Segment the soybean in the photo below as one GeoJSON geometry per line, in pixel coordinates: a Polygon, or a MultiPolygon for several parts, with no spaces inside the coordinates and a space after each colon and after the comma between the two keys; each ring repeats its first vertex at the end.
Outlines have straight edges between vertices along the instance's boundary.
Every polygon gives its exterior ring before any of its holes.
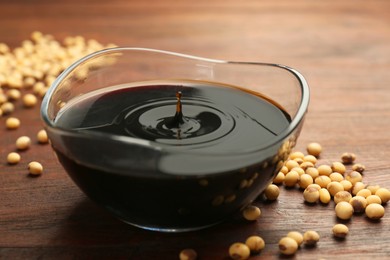
{"type": "Polygon", "coordinates": [[[353,184],[358,183],[356,182],[361,182],[362,180],[362,176],[359,172],[355,171],[353,171],[346,174],[345,179],[349,181],[353,184]]]}
{"type": "Polygon", "coordinates": [[[285,178],[285,176],[283,172],[278,172],[278,173],[274,179],[273,178],[273,183],[276,184],[282,184],[284,182],[285,178]]]}
{"type": "Polygon", "coordinates": [[[303,162],[303,163],[299,165],[299,167],[306,171],[306,169],[310,167],[314,167],[314,164],[312,162],[307,161],[303,162]]]}
{"type": "Polygon", "coordinates": [[[299,181],[298,185],[299,183],[300,188],[305,189],[311,184],[313,184],[313,178],[308,174],[302,174],[300,177],[299,181]]]}
{"type": "Polygon", "coordinates": [[[345,152],[347,153],[343,153],[341,157],[342,162],[345,164],[350,164],[354,162],[356,158],[356,155],[353,153],[345,152]]]}
{"type": "Polygon", "coordinates": [[[39,162],[33,161],[28,164],[28,170],[30,174],[36,176],[41,175],[43,171],[43,167],[39,162]]]}
{"type": "Polygon", "coordinates": [[[193,249],[187,248],[189,249],[184,249],[180,252],[179,257],[180,260],[196,260],[197,258],[197,252],[193,249]]]}
{"type": "Polygon", "coordinates": [[[313,164],[313,165],[316,164],[317,160],[317,158],[315,156],[311,155],[307,155],[303,158],[304,160],[304,162],[309,162],[313,164]]]}
{"type": "Polygon", "coordinates": [[[328,165],[321,165],[317,168],[320,176],[323,175],[328,176],[333,172],[331,167],[328,165]]]}
{"type": "Polygon", "coordinates": [[[358,192],[366,187],[366,185],[364,183],[360,182],[355,182],[357,183],[353,184],[352,193],[353,195],[357,195],[358,192]]]}
{"type": "Polygon", "coordinates": [[[250,255],[250,251],[249,247],[246,244],[238,242],[233,244],[229,247],[229,254],[232,259],[239,260],[243,260],[248,259],[250,255]]]}
{"type": "Polygon", "coordinates": [[[296,185],[298,183],[300,175],[299,177],[299,174],[295,171],[291,171],[287,173],[285,177],[284,184],[287,187],[292,187],[296,185]]]}
{"type": "Polygon", "coordinates": [[[264,194],[267,199],[272,201],[277,199],[280,193],[279,187],[273,184],[271,184],[265,189],[264,194]]]}
{"type": "Polygon", "coordinates": [[[309,203],[315,203],[319,200],[320,196],[319,190],[317,188],[313,187],[307,187],[303,193],[304,200],[309,203]]]}
{"type": "Polygon", "coordinates": [[[299,158],[303,159],[305,155],[301,152],[299,151],[297,151],[292,153],[289,155],[289,157],[292,161],[293,160],[297,158],[299,158]]]}
{"type": "Polygon", "coordinates": [[[332,180],[330,181],[335,181],[340,182],[344,180],[344,176],[340,173],[338,172],[334,172],[330,174],[329,177],[332,180]]]}
{"type": "Polygon", "coordinates": [[[252,253],[258,253],[265,248],[265,243],[263,239],[259,236],[251,236],[246,239],[245,243],[248,247],[252,253]]]}
{"type": "Polygon", "coordinates": [[[356,171],[362,174],[365,170],[365,166],[362,164],[355,164],[352,166],[352,170],[355,171],[356,171]]]}
{"type": "Polygon", "coordinates": [[[331,196],[335,196],[339,191],[344,191],[344,189],[343,185],[338,182],[334,181],[333,181],[329,183],[326,188],[328,189],[328,190],[331,195],[331,196]]]}
{"type": "Polygon", "coordinates": [[[20,162],[21,158],[21,157],[18,153],[14,152],[12,152],[7,155],[7,160],[8,164],[16,164],[20,162]]]}
{"type": "Polygon", "coordinates": [[[20,124],[21,124],[19,119],[14,117],[9,117],[8,119],[7,117],[6,124],[6,128],[9,129],[13,130],[19,128],[20,124]]]}
{"type": "Polygon", "coordinates": [[[288,169],[285,165],[283,166],[282,167],[280,171],[281,172],[286,175],[289,171],[288,169]]]}
{"type": "Polygon", "coordinates": [[[298,162],[297,162],[293,160],[288,160],[285,164],[285,165],[290,172],[293,168],[298,167],[299,167],[299,166],[298,162]]]}
{"type": "Polygon", "coordinates": [[[318,184],[312,183],[314,184],[310,184],[307,188],[314,188],[318,190],[318,192],[321,188],[318,184]]]}
{"type": "Polygon", "coordinates": [[[279,249],[282,254],[287,255],[294,255],[298,248],[298,243],[293,238],[289,237],[283,237],[279,242],[279,249]]]}
{"type": "Polygon", "coordinates": [[[314,167],[308,167],[305,171],[305,173],[309,175],[314,179],[318,177],[319,175],[318,169],[314,167]]]}
{"type": "Polygon", "coordinates": [[[312,155],[318,158],[320,155],[322,151],[322,146],[318,143],[314,142],[307,144],[307,151],[309,155],[312,155]]]}
{"type": "Polygon", "coordinates": [[[367,201],[365,197],[359,196],[355,196],[351,198],[349,202],[353,208],[354,209],[354,213],[360,213],[364,212],[367,205],[367,201]]]}
{"type": "Polygon", "coordinates": [[[334,195],[334,202],[337,204],[342,201],[348,202],[349,204],[349,202],[352,198],[352,195],[348,192],[343,190],[338,192],[334,195]]]}
{"type": "Polygon", "coordinates": [[[296,171],[299,175],[300,176],[304,174],[305,174],[305,172],[302,168],[298,167],[295,167],[290,170],[292,171],[296,171]]]}
{"type": "Polygon", "coordinates": [[[7,115],[11,113],[15,110],[15,106],[11,103],[10,102],[7,102],[3,103],[0,107],[0,109],[2,110],[2,114],[4,115],[7,115]]]}
{"type": "Polygon", "coordinates": [[[379,185],[369,185],[365,188],[371,191],[371,194],[373,194],[373,196],[380,187],[379,185]]]}
{"type": "Polygon", "coordinates": [[[371,195],[372,195],[371,191],[367,189],[362,189],[355,195],[364,197],[366,198],[371,195]]]}
{"type": "Polygon", "coordinates": [[[377,204],[382,204],[381,198],[379,196],[375,195],[371,195],[366,198],[367,202],[368,205],[376,203],[377,204]]]}
{"type": "Polygon", "coordinates": [[[287,237],[293,238],[297,243],[299,247],[303,242],[303,236],[300,232],[296,231],[290,231],[287,235],[287,237]]]}
{"type": "Polygon", "coordinates": [[[384,188],[379,188],[375,193],[375,195],[379,196],[381,199],[382,203],[387,203],[390,199],[390,191],[388,189],[384,188]]]}
{"type": "Polygon", "coordinates": [[[333,226],[332,230],[333,234],[335,237],[344,239],[347,235],[349,231],[349,229],[346,225],[342,224],[337,224],[333,226]]]}
{"type": "Polygon", "coordinates": [[[341,219],[346,220],[351,218],[354,212],[354,210],[351,204],[347,202],[343,201],[342,201],[338,203],[335,208],[336,216],[341,219]]]}
{"type": "Polygon", "coordinates": [[[34,107],[37,103],[37,97],[34,95],[30,93],[23,96],[23,105],[28,108],[34,107]]]}
{"type": "Polygon", "coordinates": [[[18,150],[25,150],[29,148],[31,144],[31,139],[27,136],[23,136],[19,137],[16,141],[16,146],[18,150]]]}
{"type": "Polygon", "coordinates": [[[253,205],[249,205],[251,206],[247,206],[243,211],[243,216],[246,220],[253,221],[259,218],[261,214],[261,209],[253,205]]]}
{"type": "Polygon", "coordinates": [[[328,204],[330,202],[331,198],[331,196],[328,190],[324,188],[321,188],[319,191],[319,195],[320,195],[319,199],[321,203],[326,204],[328,204]]]}
{"type": "Polygon", "coordinates": [[[48,143],[48,137],[47,132],[44,129],[40,130],[37,134],[37,139],[39,143],[43,144],[48,143]]]}
{"type": "Polygon", "coordinates": [[[333,162],[331,166],[331,167],[333,171],[333,172],[337,172],[341,174],[344,174],[346,170],[346,168],[344,164],[339,162],[333,162]]]}
{"type": "Polygon", "coordinates": [[[313,181],[317,184],[322,188],[326,188],[327,186],[331,181],[331,179],[327,176],[323,175],[318,177],[313,181]]]}
{"type": "Polygon", "coordinates": [[[11,89],[7,91],[7,94],[8,100],[13,101],[20,99],[21,96],[21,92],[17,89],[11,89]]]}
{"type": "Polygon", "coordinates": [[[339,184],[342,184],[344,188],[345,191],[351,191],[351,190],[353,186],[351,182],[347,180],[343,180],[339,182],[341,183],[339,184]]]}
{"type": "Polygon", "coordinates": [[[315,246],[319,240],[320,239],[320,235],[315,231],[311,230],[307,231],[306,231],[303,236],[304,243],[309,246],[315,246]]]}
{"type": "Polygon", "coordinates": [[[379,219],[383,217],[385,213],[384,207],[382,205],[374,203],[375,204],[370,204],[366,206],[365,212],[368,218],[376,220],[377,219],[379,219]]]}

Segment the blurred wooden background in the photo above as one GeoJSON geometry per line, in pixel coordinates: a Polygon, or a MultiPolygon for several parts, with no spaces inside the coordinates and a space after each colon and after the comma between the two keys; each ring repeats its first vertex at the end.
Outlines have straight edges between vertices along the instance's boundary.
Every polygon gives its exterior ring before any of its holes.
{"type": "MultiPolygon", "coordinates": [[[[307,143],[313,141],[321,143],[324,149],[320,163],[329,163],[339,160],[341,154],[346,151],[357,153],[358,162],[365,164],[364,182],[390,188],[390,1],[384,0],[361,1],[337,0],[323,1],[303,0],[291,1],[257,0],[239,1],[228,0],[200,1],[81,0],[58,1],[40,0],[0,0],[0,40],[14,49],[35,30],[52,35],[60,41],[68,36],[80,35],[88,39],[95,39],[104,44],[112,43],[128,46],[156,48],[212,58],[231,60],[272,62],[288,65],[297,69],[305,76],[312,90],[310,108],[296,150],[304,150],[307,143]]],[[[266,246],[262,253],[251,259],[283,258],[278,252],[277,243],[288,231],[313,229],[320,233],[321,239],[317,247],[300,249],[292,259],[387,259],[390,255],[390,211],[387,205],[385,218],[375,223],[362,216],[355,216],[348,224],[351,233],[344,242],[332,238],[331,227],[339,221],[334,217],[333,205],[311,207],[303,203],[302,194],[297,189],[289,190],[281,187],[281,195],[276,203],[256,202],[264,213],[256,223],[246,223],[238,217],[220,225],[203,231],[179,234],[164,234],[139,230],[120,222],[88,200],[72,182],[56,160],[49,146],[38,145],[34,141],[30,150],[22,153],[22,162],[14,166],[6,165],[6,155],[13,150],[16,137],[23,135],[33,135],[42,127],[38,107],[29,110],[23,109],[19,100],[14,115],[22,120],[22,127],[14,131],[6,131],[4,124],[6,116],[0,117],[0,259],[86,259],[104,258],[118,259],[177,259],[181,248],[192,247],[198,251],[199,259],[228,259],[228,248],[231,243],[244,240],[248,235],[257,234],[264,238],[266,246]],[[40,160],[45,167],[44,174],[37,179],[27,176],[26,163],[32,160],[40,160]]]]}

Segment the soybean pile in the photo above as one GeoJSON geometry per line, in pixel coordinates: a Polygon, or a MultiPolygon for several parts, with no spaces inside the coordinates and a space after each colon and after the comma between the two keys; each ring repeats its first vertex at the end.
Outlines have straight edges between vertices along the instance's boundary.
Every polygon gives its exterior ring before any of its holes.
{"type": "MultiPolygon", "coordinates": [[[[354,214],[364,214],[374,222],[382,218],[385,213],[384,207],[390,199],[390,191],[386,188],[379,185],[369,185],[363,182],[363,175],[366,167],[362,164],[355,162],[357,156],[353,153],[347,152],[340,155],[340,161],[335,161],[330,165],[324,164],[316,165],[322,151],[322,145],[318,143],[309,143],[306,148],[307,155],[300,151],[292,152],[271,184],[264,191],[260,198],[270,201],[278,200],[281,185],[291,189],[298,187],[302,192],[302,200],[307,204],[321,204],[326,205],[334,201],[334,213],[339,222],[344,222],[351,219],[354,214]]],[[[304,232],[292,230],[279,240],[278,247],[280,254],[288,256],[294,255],[303,246],[314,248],[320,240],[320,234],[314,230],[308,230],[304,232]]],[[[255,235],[249,237],[244,241],[238,241],[227,247],[227,253],[231,259],[249,259],[260,255],[267,242],[262,237],[255,235]]],[[[247,221],[261,221],[261,209],[253,204],[242,210],[242,220],[247,221]]],[[[336,223],[329,232],[338,242],[346,239],[350,231],[347,225],[340,223],[336,223]]],[[[182,253],[191,250],[191,256],[179,254],[179,260],[193,260],[197,258],[197,254],[194,248],[183,249],[182,253]]]]}
{"type": "MultiPolygon", "coordinates": [[[[65,38],[62,43],[58,41],[50,34],[44,34],[38,31],[33,31],[29,39],[23,41],[20,46],[12,49],[5,43],[0,43],[0,117],[5,117],[5,128],[9,131],[17,131],[23,124],[20,119],[14,116],[15,110],[21,108],[15,104],[21,100],[22,105],[22,109],[31,109],[39,105],[40,101],[44,96],[50,86],[61,72],[77,60],[96,51],[116,46],[113,44],[104,45],[93,39],[87,40],[81,36],[70,36],[65,38]]],[[[15,165],[24,160],[19,152],[29,150],[31,147],[32,140],[40,144],[47,144],[49,141],[45,130],[41,129],[33,136],[22,135],[15,140],[15,149],[7,152],[6,159],[9,165],[15,165]]],[[[25,162],[27,173],[31,176],[38,176],[43,173],[44,168],[37,157],[37,161],[25,162]]]]}

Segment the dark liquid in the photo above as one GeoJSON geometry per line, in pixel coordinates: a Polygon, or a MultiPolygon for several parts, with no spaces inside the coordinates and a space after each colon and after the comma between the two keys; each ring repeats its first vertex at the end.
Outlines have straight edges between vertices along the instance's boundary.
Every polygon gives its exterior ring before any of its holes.
{"type": "Polygon", "coordinates": [[[62,163],[75,181],[89,196],[127,222],[154,229],[188,229],[205,226],[219,221],[225,216],[245,205],[255,198],[260,190],[271,181],[280,158],[270,157],[276,154],[281,142],[274,144],[278,134],[290,124],[290,117],[276,104],[258,95],[253,95],[233,87],[191,82],[180,84],[172,82],[135,87],[117,86],[93,93],[87,97],[68,103],[60,112],[55,121],[56,127],[70,130],[77,135],[70,134],[62,136],[63,147],[54,147],[62,163]],[[114,136],[114,140],[102,135],[107,133],[114,136]],[[264,152],[258,152],[266,144],[268,148],[264,152]],[[133,137],[142,142],[132,144],[133,137]]]}

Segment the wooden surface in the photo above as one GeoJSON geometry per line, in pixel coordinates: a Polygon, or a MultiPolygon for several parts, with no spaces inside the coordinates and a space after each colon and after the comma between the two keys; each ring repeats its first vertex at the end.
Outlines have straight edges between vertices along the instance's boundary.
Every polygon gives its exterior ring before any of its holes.
{"type": "MultiPolygon", "coordinates": [[[[304,74],[312,90],[310,108],[296,150],[303,150],[309,141],[321,142],[324,149],[320,163],[329,163],[339,160],[341,154],[346,151],[357,153],[357,161],[366,165],[364,182],[390,188],[390,0],[352,1],[347,0],[315,1],[310,0],[286,1],[263,0],[236,1],[216,0],[180,1],[100,0],[94,1],[2,0],[0,10],[0,40],[15,48],[35,30],[51,34],[60,40],[67,36],[81,35],[88,39],[94,38],[105,44],[112,42],[121,45],[157,48],[213,58],[232,60],[273,62],[292,66],[304,74]]],[[[249,223],[242,220],[239,216],[215,227],[203,231],[177,234],[165,234],[140,230],[120,222],[90,201],[73,183],[56,160],[50,146],[37,144],[35,134],[42,126],[39,115],[39,108],[25,109],[17,102],[17,110],[13,115],[21,119],[22,127],[12,132],[4,128],[5,117],[0,117],[0,259],[177,259],[181,249],[189,247],[196,249],[200,259],[228,259],[228,248],[231,243],[245,240],[249,235],[258,234],[264,238],[266,246],[262,253],[251,259],[283,258],[278,252],[277,241],[290,230],[304,231],[310,229],[318,231],[322,237],[317,247],[300,249],[293,258],[300,259],[390,259],[390,206],[386,206],[386,216],[378,222],[373,222],[362,216],[355,216],[348,223],[350,234],[345,241],[335,240],[331,234],[331,227],[339,221],[335,218],[332,203],[327,206],[309,206],[303,203],[302,194],[298,189],[281,189],[281,195],[276,203],[257,202],[263,213],[257,222],[249,223]],[[21,135],[30,135],[34,143],[29,150],[22,153],[22,161],[13,167],[6,164],[6,154],[15,150],[14,141],[21,135]],[[45,167],[42,177],[32,178],[27,175],[26,164],[32,160],[39,160],[45,167]]]]}

